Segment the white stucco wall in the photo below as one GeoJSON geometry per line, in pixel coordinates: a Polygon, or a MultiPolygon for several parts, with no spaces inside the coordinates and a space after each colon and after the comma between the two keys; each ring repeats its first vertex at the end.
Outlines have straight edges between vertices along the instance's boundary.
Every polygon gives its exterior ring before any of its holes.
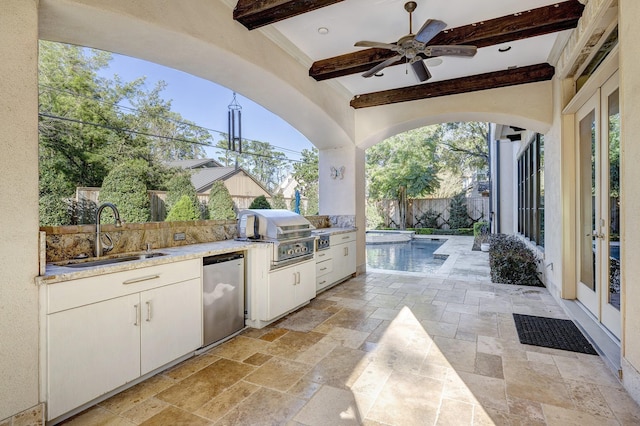
{"type": "Polygon", "coordinates": [[[0,269],[0,420],[38,404],[38,294],[34,279],[38,272],[38,150],[37,117],[38,112],[37,63],[37,0],[3,0],[0,15],[0,125],[1,170],[0,189],[0,269]]]}
{"type": "Polygon", "coordinates": [[[619,34],[621,47],[620,58],[621,150],[621,197],[622,201],[621,220],[622,231],[621,236],[622,291],[623,329],[622,346],[623,356],[629,364],[624,375],[629,379],[635,375],[636,400],[640,400],[640,389],[638,373],[640,366],[640,310],[636,308],[640,302],[640,287],[637,282],[640,275],[640,263],[637,258],[640,251],[640,190],[638,183],[640,179],[640,144],[638,140],[640,133],[640,101],[640,42],[640,27],[636,21],[640,14],[640,3],[636,0],[619,0],[619,34]]]}
{"type": "Polygon", "coordinates": [[[507,139],[505,140],[500,140],[496,143],[499,146],[498,153],[500,168],[500,180],[499,195],[500,221],[499,232],[505,234],[513,234],[517,232],[517,190],[515,177],[517,177],[516,163],[517,161],[517,144],[507,139]]]}
{"type": "Polygon", "coordinates": [[[557,78],[553,80],[554,90],[554,108],[555,112],[553,124],[548,132],[544,134],[544,179],[545,217],[544,266],[545,282],[548,288],[557,297],[561,296],[563,270],[562,249],[563,221],[562,180],[562,169],[575,158],[563,158],[562,142],[561,116],[559,112],[563,106],[561,82],[557,78]]]}

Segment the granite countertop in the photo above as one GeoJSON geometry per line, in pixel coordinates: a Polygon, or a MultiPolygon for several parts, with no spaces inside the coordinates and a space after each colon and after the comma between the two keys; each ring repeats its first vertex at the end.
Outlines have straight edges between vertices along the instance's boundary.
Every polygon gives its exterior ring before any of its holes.
{"type": "Polygon", "coordinates": [[[353,227],[333,227],[329,228],[323,228],[315,229],[312,233],[318,235],[316,234],[323,233],[328,233],[333,235],[357,231],[357,228],[353,227]]]}
{"type": "Polygon", "coordinates": [[[179,247],[155,249],[151,251],[153,253],[158,252],[166,255],[157,257],[83,268],[71,268],[50,263],[47,264],[45,274],[36,278],[36,284],[51,284],[76,279],[101,275],[111,273],[130,270],[157,265],[221,254],[247,250],[260,244],[264,243],[249,241],[226,240],[217,242],[203,243],[183,246],[179,247]]]}
{"type": "MultiPolygon", "coordinates": [[[[200,258],[208,256],[243,251],[266,243],[254,241],[226,240],[221,241],[188,245],[178,247],[154,249],[152,253],[164,253],[163,256],[97,266],[71,268],[58,265],[52,263],[47,263],[45,274],[35,278],[36,284],[41,285],[52,284],[77,279],[124,271],[187,260],[200,258]]],[[[317,229],[313,232],[316,234],[324,232],[334,234],[353,232],[357,228],[341,228],[334,227],[317,229]]]]}

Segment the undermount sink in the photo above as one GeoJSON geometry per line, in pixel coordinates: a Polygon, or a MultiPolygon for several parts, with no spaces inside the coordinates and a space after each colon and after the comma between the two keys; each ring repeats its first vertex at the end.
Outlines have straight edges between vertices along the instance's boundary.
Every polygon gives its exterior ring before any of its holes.
{"type": "Polygon", "coordinates": [[[78,260],[61,262],[55,263],[56,265],[71,268],[83,268],[99,266],[112,264],[132,261],[148,259],[167,255],[165,253],[155,252],[145,253],[147,252],[133,255],[125,255],[120,257],[106,258],[101,258],[93,260],[78,260]]]}

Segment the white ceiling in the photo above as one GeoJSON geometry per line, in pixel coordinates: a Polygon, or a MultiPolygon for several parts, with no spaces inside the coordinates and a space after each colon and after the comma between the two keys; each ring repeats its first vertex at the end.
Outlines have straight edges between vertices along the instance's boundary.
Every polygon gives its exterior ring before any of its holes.
{"type": "MultiPolygon", "coordinates": [[[[284,48],[291,51],[291,44],[302,54],[301,60],[307,63],[361,50],[353,45],[356,41],[366,40],[390,43],[409,33],[409,15],[404,9],[405,0],[348,0],[272,24],[266,31],[274,40],[280,40],[284,48]],[[321,27],[327,28],[330,32],[323,36],[316,31],[321,27]],[[273,30],[279,33],[274,38],[273,30]]],[[[506,69],[513,66],[524,66],[547,62],[558,37],[563,41],[562,33],[555,33],[509,43],[504,45],[481,48],[474,58],[442,57],[443,63],[438,66],[428,66],[433,77],[429,82],[444,80],[506,69]],[[508,52],[500,53],[497,48],[511,46],[508,52]]],[[[417,0],[417,8],[413,15],[413,29],[415,34],[427,19],[439,19],[452,28],[558,3],[552,0],[417,0]]],[[[353,95],[419,84],[412,71],[404,65],[385,68],[383,77],[362,78],[359,74],[332,79],[353,95]]]]}

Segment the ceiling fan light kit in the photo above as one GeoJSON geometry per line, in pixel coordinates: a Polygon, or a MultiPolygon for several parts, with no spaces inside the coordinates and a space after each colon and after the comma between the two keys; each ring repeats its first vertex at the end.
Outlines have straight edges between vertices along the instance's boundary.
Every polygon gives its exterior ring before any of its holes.
{"type": "Polygon", "coordinates": [[[418,6],[416,2],[411,1],[404,4],[404,8],[409,14],[409,34],[402,37],[395,43],[385,43],[370,41],[360,41],[355,43],[356,47],[380,48],[391,50],[397,54],[373,67],[361,75],[366,78],[377,74],[383,69],[399,61],[404,58],[406,63],[411,66],[415,75],[420,82],[424,82],[432,77],[423,59],[444,56],[473,57],[477,51],[476,46],[460,45],[426,45],[429,41],[446,28],[446,23],[438,20],[428,19],[416,34],[413,34],[412,14],[418,6]]]}

